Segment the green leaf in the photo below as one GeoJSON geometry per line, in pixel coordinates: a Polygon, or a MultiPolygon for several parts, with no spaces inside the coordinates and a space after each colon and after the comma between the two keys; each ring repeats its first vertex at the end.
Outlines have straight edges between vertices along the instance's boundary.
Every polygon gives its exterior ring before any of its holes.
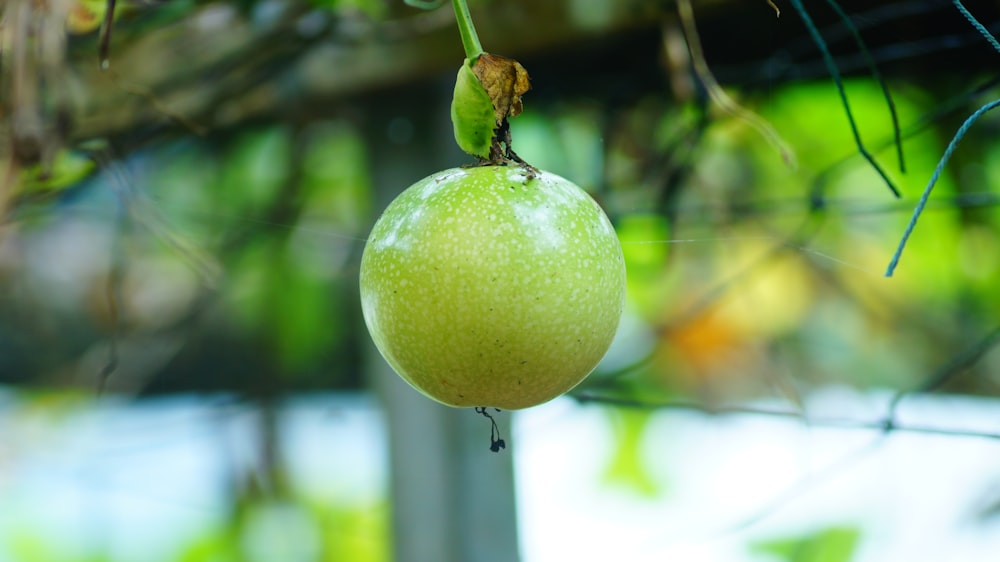
{"type": "Polygon", "coordinates": [[[302,216],[299,223],[305,222],[311,227],[349,233],[354,236],[361,236],[363,230],[369,227],[368,220],[372,213],[373,193],[369,171],[370,161],[364,141],[356,129],[345,122],[334,121],[312,124],[302,157],[300,195],[302,199],[302,216]]]}
{"type": "Polygon", "coordinates": [[[652,497],[659,495],[662,491],[660,485],[650,473],[642,459],[642,448],[643,440],[652,412],[647,410],[619,409],[607,409],[610,416],[616,445],[614,454],[604,473],[604,479],[607,484],[618,485],[632,490],[641,496],[652,497]]]}
{"type": "Polygon", "coordinates": [[[240,557],[233,532],[227,528],[212,528],[182,547],[177,562],[236,562],[240,557]]]}
{"type": "Polygon", "coordinates": [[[343,333],[344,322],[337,318],[337,310],[332,300],[335,289],[328,280],[314,276],[290,261],[286,247],[283,256],[275,257],[284,261],[271,271],[271,284],[267,289],[268,302],[272,308],[270,327],[278,358],[289,374],[301,371],[316,363],[323,354],[336,346],[343,333]]]}
{"type": "Polygon", "coordinates": [[[652,320],[662,313],[662,309],[675,288],[666,280],[669,272],[666,266],[669,254],[670,228],[665,216],[653,214],[630,214],[621,217],[616,228],[622,245],[627,272],[627,294],[636,311],[652,320]]]}
{"type": "Polygon", "coordinates": [[[62,150],[56,156],[49,170],[45,171],[38,165],[27,168],[21,173],[17,192],[21,194],[28,194],[60,191],[71,187],[88,176],[95,168],[95,162],[85,155],[67,150],[62,150]]]}
{"type": "Polygon", "coordinates": [[[426,10],[431,10],[435,9],[439,7],[443,4],[444,0],[404,0],[404,3],[410,6],[426,10]]]}
{"type": "Polygon", "coordinates": [[[456,142],[464,152],[483,158],[488,158],[496,124],[494,105],[478,77],[472,71],[473,62],[466,58],[458,73],[451,108],[451,114],[456,142]]]}
{"type": "Polygon", "coordinates": [[[393,558],[390,551],[389,506],[382,500],[377,501],[365,501],[355,504],[345,504],[334,505],[329,502],[311,502],[311,508],[322,529],[323,551],[323,561],[387,562],[393,558]]]}
{"type": "Polygon", "coordinates": [[[215,186],[219,200],[224,203],[229,214],[242,217],[257,216],[270,210],[286,186],[292,159],[292,144],[290,132],[283,127],[278,126],[243,132],[231,146],[225,160],[219,183],[215,186]]]}
{"type": "Polygon", "coordinates": [[[860,537],[860,531],[854,527],[830,527],[802,537],[789,538],[760,542],[751,546],[752,550],[763,553],[771,554],[786,562],[850,562],[854,556],[860,537]]]}
{"type": "Polygon", "coordinates": [[[388,12],[388,7],[386,2],[382,0],[308,0],[309,3],[319,8],[329,10],[338,15],[361,13],[373,20],[381,20],[385,18],[388,12]]]}
{"type": "Polygon", "coordinates": [[[229,288],[226,294],[227,304],[240,329],[246,334],[265,337],[272,352],[287,376],[299,376],[306,372],[341,343],[344,337],[345,323],[338,317],[334,299],[340,288],[318,271],[306,260],[299,260],[288,239],[260,238],[244,248],[241,254],[228,269],[229,288]]]}

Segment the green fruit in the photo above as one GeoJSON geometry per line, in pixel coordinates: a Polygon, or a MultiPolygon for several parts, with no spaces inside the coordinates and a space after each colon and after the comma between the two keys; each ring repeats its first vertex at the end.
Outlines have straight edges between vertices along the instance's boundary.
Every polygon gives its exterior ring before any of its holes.
{"type": "Polygon", "coordinates": [[[374,226],[361,260],[360,281],[362,307],[367,326],[380,352],[403,379],[428,396],[451,407],[484,406],[515,410],[537,405],[567,392],[591,372],[607,351],[619,323],[625,296],[625,271],[621,247],[613,227],[597,203],[573,183],[546,171],[531,174],[521,167],[487,166],[442,171],[415,183],[392,202],[374,226]]]}

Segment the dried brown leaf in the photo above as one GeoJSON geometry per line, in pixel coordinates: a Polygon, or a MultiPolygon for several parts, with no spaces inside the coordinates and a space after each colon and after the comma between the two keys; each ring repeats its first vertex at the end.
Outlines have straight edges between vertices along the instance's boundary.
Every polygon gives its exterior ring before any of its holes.
{"type": "Polygon", "coordinates": [[[492,101],[498,127],[509,117],[514,117],[520,114],[522,110],[521,96],[531,88],[528,74],[522,65],[515,60],[487,53],[482,53],[475,62],[472,67],[473,72],[481,83],[492,101]]]}

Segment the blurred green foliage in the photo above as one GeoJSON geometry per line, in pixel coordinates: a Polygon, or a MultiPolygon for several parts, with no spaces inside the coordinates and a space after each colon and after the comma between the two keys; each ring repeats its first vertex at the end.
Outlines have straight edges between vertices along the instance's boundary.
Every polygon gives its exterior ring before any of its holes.
{"type": "MultiPolygon", "coordinates": [[[[908,173],[897,170],[890,117],[880,85],[868,78],[851,78],[844,83],[861,136],[908,198],[902,205],[888,197],[875,171],[859,156],[836,89],[827,81],[782,83],[741,100],[773,125],[795,152],[799,167],[790,168],[757,131],[698,97],[678,102],[655,90],[612,100],[590,94],[526,100],[526,111],[512,122],[515,150],[530,163],[574,180],[606,208],[621,236],[629,271],[629,309],[656,344],[639,371],[624,374],[617,390],[660,389],[663,395],[717,396],[722,401],[758,396],[782,387],[786,399],[828,382],[899,388],[918,386],[928,366],[945,362],[958,345],[998,318],[1000,302],[992,293],[1000,277],[997,206],[954,203],[983,195],[1000,177],[996,143],[986,134],[971,137],[940,181],[898,276],[888,282],[878,275],[907,220],[907,204],[923,187],[952,131],[937,112],[940,93],[905,81],[891,84],[903,127],[908,173]],[[768,381],[772,372],[786,373],[784,382],[768,381]]],[[[199,342],[255,351],[255,367],[292,388],[359,384],[361,333],[354,286],[358,256],[380,200],[399,187],[376,185],[377,169],[397,165],[386,150],[414,151],[418,142],[379,139],[370,110],[340,109],[314,119],[262,119],[208,134],[157,138],[119,163],[111,151],[60,151],[50,171],[20,170],[19,193],[54,192],[51,226],[60,222],[59,195],[130,210],[126,226],[111,227],[105,214],[86,226],[118,241],[89,259],[119,264],[120,272],[94,265],[87,278],[76,274],[81,302],[55,315],[57,323],[107,328],[111,313],[104,281],[117,275],[132,282],[122,284],[123,332],[152,330],[150,337],[181,333],[192,351],[199,342]],[[197,291],[179,282],[176,294],[141,286],[141,264],[185,264],[199,275],[197,291]]],[[[345,21],[378,21],[401,7],[379,0],[333,0],[311,4],[345,21]]],[[[103,340],[104,331],[82,331],[66,360],[103,340]]],[[[423,102],[391,109],[414,123],[427,108],[423,102]]],[[[192,356],[183,365],[218,373],[209,360],[192,356]]],[[[395,177],[418,177],[426,170],[399,170],[395,177]]],[[[426,131],[416,131],[420,145],[433,144],[426,131]]],[[[238,18],[251,16],[219,11],[213,17],[238,18]]],[[[44,239],[46,225],[25,234],[44,239]]],[[[60,252],[72,252],[72,242],[64,240],[60,252]]],[[[12,361],[10,370],[28,368],[12,361]]]]}
{"type": "Polygon", "coordinates": [[[274,560],[325,562],[355,561],[362,562],[385,562],[390,560],[386,507],[378,505],[340,506],[303,500],[298,502],[260,502],[245,506],[243,512],[229,524],[213,529],[182,547],[178,562],[264,562],[274,560]]]}
{"type": "MultiPolygon", "coordinates": [[[[914,390],[1000,320],[1000,209],[994,193],[1000,182],[1000,150],[995,121],[984,122],[985,132],[973,132],[942,178],[895,279],[880,275],[912,209],[949,138],[954,117],[936,113],[945,101],[935,89],[902,81],[891,84],[904,129],[907,174],[896,168],[890,121],[881,89],[871,79],[855,78],[844,83],[862,137],[905,195],[902,204],[891,199],[876,172],[859,156],[836,91],[828,81],[783,83],[741,100],[768,120],[795,151],[799,167],[791,169],[756,131],[697,98],[680,102],[660,91],[638,92],[624,101],[569,95],[535,105],[528,95],[525,113],[512,122],[515,149],[526,161],[579,183],[607,209],[622,240],[628,271],[628,315],[635,332],[652,349],[622,369],[601,369],[575,392],[648,404],[649,410],[607,410],[613,442],[604,482],[647,498],[665,494],[643,459],[652,407],[681,397],[710,407],[772,397],[798,408],[809,391],[827,385],[914,390]]],[[[346,109],[303,109],[309,118],[264,118],[202,136],[168,134],[100,167],[80,150],[61,149],[49,169],[20,169],[14,196],[50,195],[39,207],[49,221],[15,221],[0,261],[0,376],[45,385],[80,385],[81,372],[100,372],[109,339],[137,357],[164,341],[173,357],[119,366],[127,392],[140,391],[168,372],[185,391],[230,369],[259,371],[284,391],[364,387],[362,351],[367,343],[356,305],[357,260],[380,201],[400,187],[377,185],[379,167],[396,167],[395,177],[421,177],[412,158],[385,157],[440,144],[423,130],[392,154],[372,123],[388,108],[418,123],[427,106],[408,107],[408,85],[395,95],[383,91],[374,112],[362,99],[338,100],[346,109]],[[142,282],[177,265],[190,268],[198,282],[142,282]],[[210,261],[222,274],[209,279],[201,260],[210,261]],[[38,355],[57,357],[37,368],[38,355]],[[100,209],[86,216],[84,203],[100,209]]],[[[313,529],[313,560],[389,560],[386,505],[332,506],[297,497],[284,505],[254,503],[184,546],[184,562],[282,558],[247,554],[256,533],[275,532],[291,520],[313,529]]],[[[856,551],[862,531],[847,527],[753,545],[754,550],[788,562],[848,562],[856,551]]],[[[381,0],[311,0],[309,6],[349,19],[385,20],[396,8],[381,0]]],[[[995,355],[962,371],[954,390],[994,395],[1000,387],[1000,360],[995,355]]],[[[5,539],[18,562],[68,559],[32,528],[5,539]]],[[[185,15],[196,2],[176,2],[124,29],[121,36],[185,15]]],[[[241,372],[216,388],[245,392],[254,374],[241,372]]],[[[81,553],[73,562],[113,560],[110,554],[81,553]]],[[[364,45],[367,30],[351,39],[364,45]]]]}
{"type": "Polygon", "coordinates": [[[345,13],[356,11],[369,18],[375,19],[379,19],[385,16],[389,9],[388,3],[383,0],[308,0],[309,3],[315,6],[333,11],[345,13]]]}
{"type": "Polygon", "coordinates": [[[635,313],[647,318],[656,316],[668,297],[671,286],[667,282],[666,268],[669,249],[670,231],[668,221],[661,214],[627,214],[620,218],[616,226],[622,245],[624,257],[628,272],[627,283],[627,293],[635,313]]]}
{"type": "MultiPolygon", "coordinates": [[[[357,131],[345,122],[318,122],[295,132],[281,125],[248,129],[222,143],[194,141],[167,144],[149,154],[149,197],[170,229],[191,240],[199,252],[215,256],[225,273],[218,287],[213,287],[226,314],[213,320],[274,358],[273,366],[289,384],[336,384],[324,366],[342,357],[353,333],[343,309],[353,309],[353,279],[346,269],[371,214],[373,194],[369,177],[366,150],[357,131]]],[[[158,250],[177,260],[188,260],[165,244],[158,250]]],[[[337,370],[341,377],[350,364],[337,370]]],[[[268,369],[266,360],[259,367],[268,369]]]]}
{"type": "Polygon", "coordinates": [[[17,183],[18,191],[15,195],[30,195],[49,192],[55,192],[72,187],[88,177],[94,170],[96,165],[93,160],[78,152],[70,150],[62,150],[56,155],[50,168],[45,170],[38,164],[21,171],[21,177],[17,183]]]}
{"type": "Polygon", "coordinates": [[[785,562],[850,562],[853,558],[862,534],[856,527],[831,527],[800,537],[766,541],[759,542],[751,547],[754,551],[771,554],[778,560],[785,562]]]}
{"type": "Polygon", "coordinates": [[[612,429],[612,438],[615,448],[604,473],[604,484],[631,490],[643,497],[656,497],[664,492],[661,485],[650,473],[642,456],[645,431],[654,412],[646,410],[622,409],[607,408],[606,412],[612,429]]]}

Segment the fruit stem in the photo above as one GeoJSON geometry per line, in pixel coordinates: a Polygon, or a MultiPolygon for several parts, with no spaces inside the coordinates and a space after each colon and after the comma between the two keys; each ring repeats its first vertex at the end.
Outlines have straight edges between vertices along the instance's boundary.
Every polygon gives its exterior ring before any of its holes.
{"type": "Polygon", "coordinates": [[[466,0],[452,0],[453,7],[466,56],[470,62],[474,62],[480,55],[484,53],[469,11],[466,0]]]}

